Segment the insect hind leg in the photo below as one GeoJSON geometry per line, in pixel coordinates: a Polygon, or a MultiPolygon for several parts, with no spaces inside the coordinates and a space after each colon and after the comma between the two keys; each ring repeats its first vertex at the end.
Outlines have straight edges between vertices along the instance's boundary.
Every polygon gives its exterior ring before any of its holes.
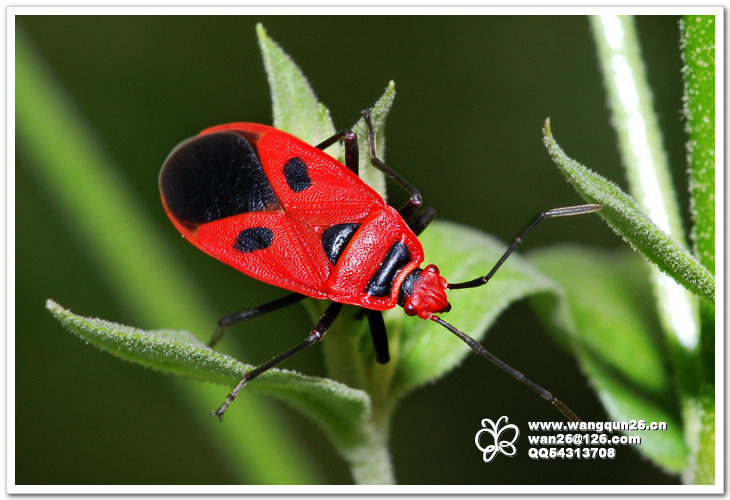
{"type": "Polygon", "coordinates": [[[211,412],[211,414],[217,416],[221,422],[224,414],[229,406],[247,383],[262,374],[296,354],[302,350],[321,340],[330,328],[342,309],[343,304],[334,302],[329,305],[317,324],[311,331],[305,340],[290,349],[266,362],[252,369],[245,373],[243,378],[228,395],[225,401],[218,409],[211,412]]]}
{"type": "Polygon", "coordinates": [[[228,314],[219,319],[217,323],[217,327],[210,342],[207,347],[213,348],[223,337],[224,329],[240,323],[282,308],[295,303],[305,298],[305,294],[293,293],[253,308],[245,309],[228,314]]]}

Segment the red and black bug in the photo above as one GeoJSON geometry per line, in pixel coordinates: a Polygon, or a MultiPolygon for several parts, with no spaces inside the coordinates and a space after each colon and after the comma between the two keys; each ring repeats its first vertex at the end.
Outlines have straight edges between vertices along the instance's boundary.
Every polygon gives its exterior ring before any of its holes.
{"type": "Polygon", "coordinates": [[[232,313],[222,318],[211,345],[218,339],[223,328],[281,308],[307,297],[332,301],[306,340],[248,372],[214,414],[220,418],[243,387],[251,380],[323,338],[345,303],[365,308],[378,363],[386,363],[389,359],[387,335],[381,312],[401,305],[407,314],[437,322],[481,354],[554,405],[569,420],[579,419],[565,404],[484,349],[480,344],[436,315],[450,310],[446,290],[484,286],[532,229],[545,218],[592,213],[602,208],[598,205],[585,205],[555,209],[540,213],[512,243],[487,275],[462,283],[448,283],[434,264],[421,268],[425,254],[417,236],[436,217],[434,208],[421,208],[422,200],[418,191],[377,157],[370,111],[362,112],[368,127],[371,163],[411,194],[407,203],[396,211],[358,177],[358,146],[356,133],[346,129],[314,147],[289,134],[269,126],[250,123],[233,123],[210,128],[178,145],[166,159],[159,176],[162,203],[170,219],[186,239],[205,252],[253,278],[295,292],[261,306],[232,313]],[[342,139],[345,146],[345,166],[322,151],[342,139]]]}

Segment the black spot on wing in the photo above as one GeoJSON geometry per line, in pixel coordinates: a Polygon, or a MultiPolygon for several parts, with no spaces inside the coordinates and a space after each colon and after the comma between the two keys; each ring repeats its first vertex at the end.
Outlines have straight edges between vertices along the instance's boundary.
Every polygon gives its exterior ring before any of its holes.
{"type": "Polygon", "coordinates": [[[238,236],[233,246],[237,250],[243,253],[248,253],[264,249],[270,247],[273,241],[273,232],[270,228],[262,227],[252,227],[241,231],[238,236]]]}
{"type": "Polygon", "coordinates": [[[392,289],[394,279],[399,270],[411,261],[410,252],[405,244],[397,240],[388,251],[378,269],[370,279],[366,288],[366,292],[373,297],[385,297],[389,295],[392,289]]]}
{"type": "Polygon", "coordinates": [[[322,243],[325,253],[332,264],[335,265],[352,237],[360,226],[360,223],[345,223],[331,226],[322,232],[322,243]]]}
{"type": "Polygon", "coordinates": [[[308,173],[308,168],[305,162],[300,157],[293,157],[287,161],[283,168],[285,179],[290,189],[295,192],[299,193],[310,187],[312,183],[308,173]]]}
{"type": "Polygon", "coordinates": [[[167,158],[160,173],[159,183],[162,196],[170,213],[182,223],[200,224],[248,212],[280,210],[281,206],[264,172],[255,147],[244,137],[236,132],[225,131],[194,137],[178,145],[167,158]]]}

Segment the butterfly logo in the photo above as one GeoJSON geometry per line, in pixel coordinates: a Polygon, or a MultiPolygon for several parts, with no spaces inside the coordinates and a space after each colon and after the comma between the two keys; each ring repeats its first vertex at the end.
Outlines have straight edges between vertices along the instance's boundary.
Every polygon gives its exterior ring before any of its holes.
{"type": "Polygon", "coordinates": [[[517,426],[513,424],[508,424],[508,418],[503,416],[495,423],[490,419],[483,419],[481,423],[483,428],[476,433],[475,440],[476,446],[483,454],[483,459],[485,463],[490,463],[496,456],[498,452],[510,457],[516,455],[516,449],[514,444],[519,437],[519,430],[517,426]],[[485,447],[481,445],[481,435],[486,432],[492,436],[494,444],[490,444],[485,447]],[[511,440],[500,440],[500,436],[507,431],[513,431],[514,434],[511,440]]]}

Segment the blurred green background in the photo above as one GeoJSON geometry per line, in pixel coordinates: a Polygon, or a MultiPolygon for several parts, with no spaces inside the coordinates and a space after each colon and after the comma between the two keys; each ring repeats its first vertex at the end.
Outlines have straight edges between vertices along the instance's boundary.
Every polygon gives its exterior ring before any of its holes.
{"type": "MultiPolygon", "coordinates": [[[[350,127],[393,79],[398,93],[387,127],[387,163],[416,185],[440,217],[479,228],[507,242],[539,211],[581,201],[552,165],[541,141],[541,124],[549,115],[556,139],[569,155],[626,188],[586,17],[242,16],[24,16],[16,18],[16,28],[28,37],[117,168],[119,177],[169,244],[170,258],[184,262],[202,303],[212,304],[217,315],[206,319],[213,329],[217,316],[281,296],[281,291],[253,280],[208,257],[180,238],[160,206],[157,184],[158,169],[173,146],[207,126],[234,121],[271,122],[271,104],[254,28],[258,22],[299,64],[339,128],[350,127]]],[[[146,328],[165,328],[170,324],[145,324],[117,299],[91,261],[73,225],[53,204],[21,146],[16,158],[16,269],[15,460],[17,484],[199,484],[256,483],[258,478],[227,462],[200,428],[218,425],[205,403],[182,401],[167,377],[120,361],[76,340],[43,309],[47,297],[76,312],[146,328]]],[[[555,409],[481,359],[472,356],[446,378],[407,397],[396,412],[391,434],[396,477],[401,484],[656,484],[678,482],[625,446],[614,460],[535,462],[522,454],[485,464],[473,441],[482,419],[506,415],[519,426],[530,420],[560,420],[555,409]]],[[[512,306],[487,336],[485,347],[561,398],[586,421],[607,419],[572,359],[552,344],[526,303],[512,306]]],[[[637,23],[648,74],[683,210],[687,207],[683,134],[678,16],[638,17],[637,23]]],[[[267,409],[283,426],[289,454],[305,457],[312,483],[351,484],[350,472],[315,424],[276,401],[267,409]]],[[[224,351],[245,345],[247,362],[259,363],[301,340],[312,325],[303,308],[296,306],[244,326],[224,341],[224,351]]],[[[546,222],[523,246],[527,249],[568,241],[594,246],[621,247],[621,242],[596,216],[546,222]]],[[[314,347],[285,365],[308,374],[324,375],[320,348],[314,347]]],[[[406,197],[391,186],[395,205],[406,197]]],[[[246,412],[245,395],[234,410],[246,412]]],[[[223,398],[229,389],[220,385],[216,397],[223,398]]]]}

